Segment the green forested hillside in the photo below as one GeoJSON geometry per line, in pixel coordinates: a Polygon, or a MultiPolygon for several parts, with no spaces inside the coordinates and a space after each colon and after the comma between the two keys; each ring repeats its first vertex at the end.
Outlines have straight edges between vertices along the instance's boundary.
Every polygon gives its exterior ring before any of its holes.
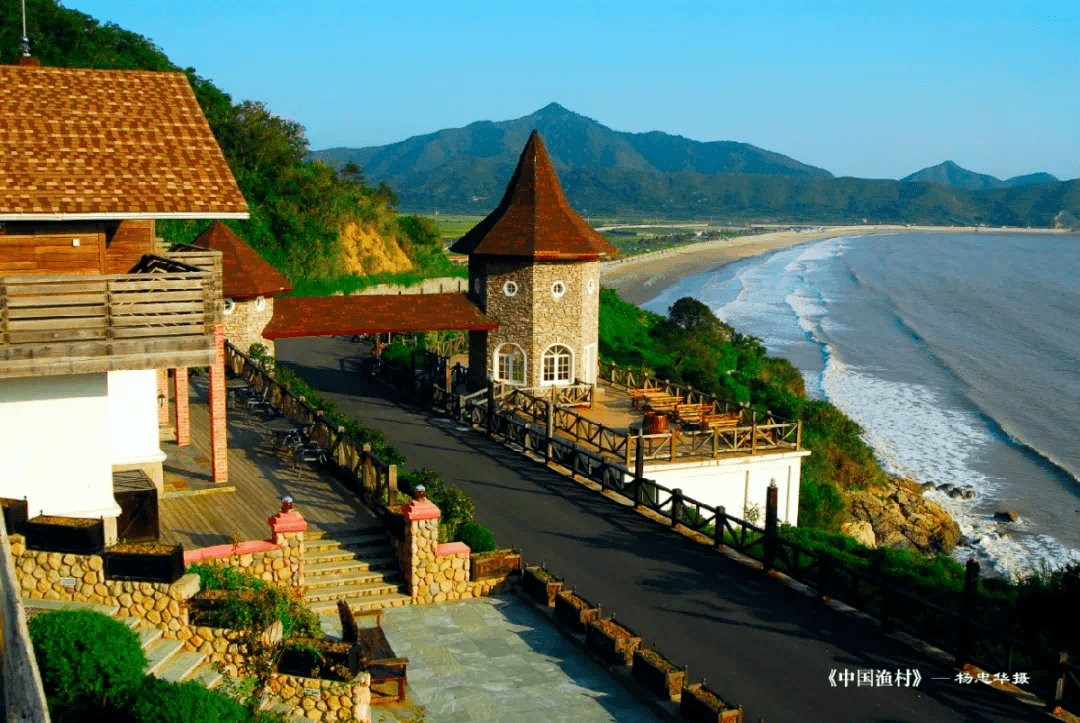
{"type": "MultiPolygon", "coordinates": [[[[432,244],[417,223],[402,223],[394,210],[398,198],[387,185],[367,186],[360,168],[350,167],[336,171],[325,164],[307,161],[308,143],[301,125],[274,115],[263,103],[248,100],[237,102],[191,68],[178,68],[150,39],[64,6],[56,0],[26,0],[27,22],[32,54],[48,66],[185,72],[252,212],[250,221],[228,222],[255,248],[294,283],[319,281],[317,291],[332,291],[335,285],[326,281],[346,274],[339,234],[345,223],[356,222],[385,237],[394,237],[416,266],[424,268],[446,264],[440,244],[432,244]]],[[[0,2],[0,62],[11,62],[19,52],[21,27],[19,2],[0,2]]],[[[206,222],[160,222],[158,231],[169,240],[190,241],[207,226],[206,222]]]]}

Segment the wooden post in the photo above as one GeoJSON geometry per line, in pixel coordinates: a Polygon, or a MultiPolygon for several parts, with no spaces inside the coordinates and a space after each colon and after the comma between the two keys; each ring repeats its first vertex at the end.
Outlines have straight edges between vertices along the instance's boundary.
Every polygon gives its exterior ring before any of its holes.
{"type": "Polygon", "coordinates": [[[388,498],[387,505],[395,505],[398,485],[397,474],[398,470],[396,464],[390,464],[388,467],[387,476],[388,498]]]}
{"type": "Polygon", "coordinates": [[[494,428],[495,402],[494,381],[489,379],[487,383],[487,404],[486,427],[488,436],[492,436],[494,428]]]}
{"type": "Polygon", "coordinates": [[[831,575],[833,560],[829,555],[823,552],[819,552],[817,591],[818,598],[824,601],[829,599],[828,594],[828,589],[831,575]]]}
{"type": "Polygon", "coordinates": [[[1061,706],[1063,701],[1069,655],[1065,652],[1057,652],[1054,656],[1054,661],[1050,670],[1048,696],[1046,700],[1046,706],[1051,715],[1060,716],[1062,711],[1061,706]]]}
{"type": "Polygon", "coordinates": [[[958,646],[956,666],[961,667],[969,662],[974,640],[974,631],[972,625],[976,604],[980,564],[975,559],[970,559],[966,562],[964,583],[960,607],[961,624],[958,646]]]}
{"type": "MultiPolygon", "coordinates": [[[[639,429],[636,443],[634,473],[635,477],[639,479],[643,477],[644,471],[644,455],[643,430],[639,429]]],[[[629,436],[628,438],[628,445],[629,443],[629,436]]]]}
{"type": "Polygon", "coordinates": [[[682,491],[679,487],[672,490],[671,511],[671,527],[676,528],[680,522],[682,517],[683,500],[682,499],[682,491]]]}
{"type": "Polygon", "coordinates": [[[347,453],[344,442],[343,437],[346,429],[342,426],[337,426],[337,432],[338,436],[336,452],[336,457],[337,463],[341,468],[345,468],[347,464],[347,453]]]}
{"type": "Polygon", "coordinates": [[[774,570],[777,555],[778,543],[778,523],[777,506],[778,490],[774,479],[772,479],[767,489],[764,547],[764,571],[774,570]]]}
{"type": "Polygon", "coordinates": [[[635,509],[639,509],[643,506],[644,492],[644,484],[643,479],[639,476],[637,476],[632,479],[632,490],[634,506],[635,509]]]}
{"type": "Polygon", "coordinates": [[[801,450],[802,421],[800,419],[797,423],[796,440],[796,450],[801,450]]]}
{"type": "Polygon", "coordinates": [[[365,491],[370,492],[373,487],[373,463],[371,459],[371,445],[365,442],[362,447],[361,477],[362,485],[365,491]]]}
{"type": "Polygon", "coordinates": [[[714,545],[715,549],[720,550],[724,549],[724,532],[726,528],[726,519],[727,521],[726,508],[723,506],[718,506],[716,510],[716,518],[714,524],[714,545]]]}
{"type": "Polygon", "coordinates": [[[669,458],[670,462],[674,462],[676,458],[677,432],[675,429],[671,429],[669,433],[669,444],[670,442],[669,458]]]}
{"type": "Polygon", "coordinates": [[[756,418],[756,410],[752,410],[752,421],[751,444],[751,454],[755,456],[756,452],[757,431],[756,427],[757,425],[756,418]]]}
{"type": "Polygon", "coordinates": [[[554,421],[553,404],[547,403],[545,411],[545,436],[544,447],[545,465],[550,464],[552,456],[552,440],[554,433],[554,421]]]}

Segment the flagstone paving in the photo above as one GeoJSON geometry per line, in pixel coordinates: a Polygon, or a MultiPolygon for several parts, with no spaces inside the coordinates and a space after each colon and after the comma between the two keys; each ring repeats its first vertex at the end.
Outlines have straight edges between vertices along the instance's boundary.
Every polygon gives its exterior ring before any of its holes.
{"type": "MultiPolygon", "coordinates": [[[[468,723],[479,720],[513,723],[632,721],[636,723],[657,721],[656,716],[546,621],[515,596],[494,596],[460,602],[387,609],[382,626],[397,656],[409,658],[408,675],[411,702],[427,707],[427,721],[442,723],[468,723]]],[[[398,720],[391,710],[375,708],[373,721],[387,723],[398,720]]],[[[340,635],[339,622],[331,616],[323,622],[328,635],[340,635]]]]}

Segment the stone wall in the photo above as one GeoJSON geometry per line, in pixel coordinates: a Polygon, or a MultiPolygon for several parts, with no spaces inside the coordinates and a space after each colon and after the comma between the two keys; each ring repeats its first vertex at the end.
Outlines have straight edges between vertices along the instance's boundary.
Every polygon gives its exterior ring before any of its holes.
{"type": "Polygon", "coordinates": [[[425,499],[417,499],[405,506],[402,511],[406,518],[406,538],[401,548],[402,569],[409,582],[409,591],[413,604],[426,604],[465,599],[502,592],[509,589],[511,582],[505,577],[475,581],[470,580],[470,548],[461,542],[438,544],[438,521],[442,514],[436,505],[425,499]]]}
{"type": "Polygon", "coordinates": [[[226,336],[231,343],[246,354],[252,344],[258,343],[267,347],[267,353],[273,356],[275,352],[274,341],[262,338],[262,332],[273,317],[273,306],[274,302],[272,297],[259,297],[265,302],[264,307],[261,311],[256,308],[258,299],[234,299],[235,307],[233,312],[223,316],[226,336]]]}
{"type": "MultiPolygon", "coordinates": [[[[499,328],[487,334],[485,369],[494,373],[494,354],[501,345],[511,343],[521,347],[526,357],[525,386],[533,388],[542,386],[542,358],[548,348],[556,344],[567,346],[572,353],[571,383],[576,379],[594,381],[595,351],[598,338],[599,282],[599,262],[538,261],[515,259],[470,259],[470,273],[474,281],[481,281],[481,293],[471,294],[487,314],[499,321],[499,328]],[[566,290],[557,297],[552,290],[555,282],[562,282],[566,290]],[[516,287],[511,295],[507,294],[507,282],[516,287]]],[[[470,357],[470,364],[474,366],[476,360],[470,357]]]]}
{"type": "Polygon", "coordinates": [[[105,579],[103,556],[87,555],[32,550],[25,547],[25,538],[20,535],[11,535],[12,556],[22,597],[34,599],[61,600],[119,606],[119,615],[142,619],[145,624],[163,630],[164,637],[175,638],[188,622],[186,602],[199,591],[199,578],[195,575],[185,575],[173,584],[105,579]]]}
{"type": "Polygon", "coordinates": [[[381,284],[358,291],[352,295],[405,295],[451,293],[465,293],[468,288],[468,279],[459,277],[441,277],[439,278],[427,279],[411,286],[407,286],[387,284],[381,284]]]}
{"type": "Polygon", "coordinates": [[[294,706],[288,716],[318,721],[356,721],[366,723],[371,720],[370,705],[370,673],[362,672],[354,680],[347,682],[332,681],[280,674],[273,674],[269,685],[271,702],[294,706]]]}

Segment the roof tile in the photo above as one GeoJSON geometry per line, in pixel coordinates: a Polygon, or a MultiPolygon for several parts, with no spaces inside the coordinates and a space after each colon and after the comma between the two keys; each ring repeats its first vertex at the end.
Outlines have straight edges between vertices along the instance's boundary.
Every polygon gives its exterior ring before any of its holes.
{"type": "Polygon", "coordinates": [[[463,294],[450,293],[423,295],[373,295],[314,297],[285,296],[275,300],[273,318],[262,333],[268,339],[296,337],[346,335],[375,333],[456,330],[489,330],[497,328],[497,322],[484,314],[463,294]]]}
{"type": "Polygon", "coordinates": [[[215,221],[195,240],[194,245],[216,250],[222,252],[223,297],[240,299],[274,295],[289,291],[293,288],[287,279],[265,260],[224,223],[220,221],[215,221]]]}

